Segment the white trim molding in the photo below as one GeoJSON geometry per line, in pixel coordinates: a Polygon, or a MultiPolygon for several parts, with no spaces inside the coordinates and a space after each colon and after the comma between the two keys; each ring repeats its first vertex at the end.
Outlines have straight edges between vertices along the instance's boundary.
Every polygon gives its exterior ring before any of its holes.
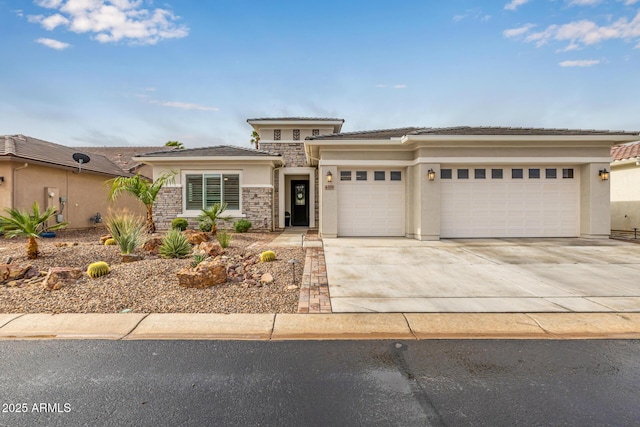
{"type": "Polygon", "coordinates": [[[285,228],[285,219],[284,217],[286,209],[285,205],[286,193],[285,181],[287,175],[309,175],[309,198],[310,202],[309,211],[309,227],[315,227],[315,208],[316,198],[315,183],[316,169],[312,167],[289,167],[287,168],[281,168],[277,170],[279,178],[278,193],[278,211],[279,213],[278,228],[285,228]]]}

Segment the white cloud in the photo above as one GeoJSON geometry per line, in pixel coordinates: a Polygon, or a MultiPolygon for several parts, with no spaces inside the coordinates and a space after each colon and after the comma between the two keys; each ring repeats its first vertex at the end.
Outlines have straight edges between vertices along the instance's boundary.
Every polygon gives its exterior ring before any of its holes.
{"type": "Polygon", "coordinates": [[[600,64],[601,60],[568,60],[558,63],[562,67],[589,67],[595,65],[600,64]]]}
{"type": "Polygon", "coordinates": [[[406,84],[396,84],[392,85],[380,84],[376,84],[375,87],[380,88],[400,89],[404,89],[408,87],[406,84]]]}
{"type": "Polygon", "coordinates": [[[68,43],[60,42],[60,41],[48,38],[40,38],[35,41],[50,48],[58,50],[62,50],[70,46],[68,43]]]}
{"type": "Polygon", "coordinates": [[[392,86],[393,89],[403,89],[407,88],[407,85],[403,84],[397,84],[392,86]]]}
{"type": "MultiPolygon", "coordinates": [[[[608,25],[601,26],[592,21],[588,20],[575,21],[560,25],[554,24],[541,31],[533,33],[529,33],[524,39],[525,42],[532,43],[539,47],[551,42],[566,42],[569,44],[562,50],[574,50],[584,46],[588,46],[612,39],[631,40],[640,39],[640,12],[638,12],[634,18],[630,21],[626,18],[621,18],[614,22],[608,25]]],[[[528,32],[528,29],[519,33],[517,32],[525,27],[519,29],[507,30],[502,33],[508,38],[507,31],[513,38],[513,34],[517,35],[521,35],[528,32]]]]}
{"type": "Polygon", "coordinates": [[[63,26],[76,33],[88,33],[93,34],[93,38],[102,43],[125,41],[134,44],[155,44],[159,41],[166,39],[187,37],[189,31],[189,27],[177,23],[179,17],[175,16],[170,10],[158,8],[151,10],[142,7],[142,0],[68,0],[64,2],[60,0],[37,0],[36,4],[44,8],[53,9],[58,12],[48,16],[38,15],[32,15],[28,17],[29,22],[38,23],[48,30],[63,26]]]}
{"type": "MultiPolygon", "coordinates": [[[[149,103],[159,105],[165,107],[169,107],[182,109],[189,110],[212,111],[219,111],[220,109],[216,107],[205,106],[200,104],[180,102],[171,101],[167,101],[149,100],[149,103]]],[[[148,98],[148,96],[142,96],[142,98],[148,98]]]]}
{"type": "Polygon", "coordinates": [[[572,0],[569,2],[569,6],[593,6],[599,4],[603,0],[572,0]]]}
{"type": "Polygon", "coordinates": [[[537,25],[529,23],[520,27],[506,30],[503,31],[503,36],[507,38],[511,38],[523,35],[524,34],[537,25]]]}
{"type": "Polygon", "coordinates": [[[640,0],[626,0],[625,3],[625,5],[632,5],[636,3],[640,0]]]}
{"type": "Polygon", "coordinates": [[[476,20],[484,22],[491,20],[491,15],[483,13],[481,9],[477,8],[467,9],[464,14],[453,15],[453,22],[459,22],[465,19],[469,19],[476,20]]]}
{"type": "Polygon", "coordinates": [[[506,10],[510,10],[514,11],[520,6],[525,4],[529,2],[531,0],[512,0],[512,1],[506,4],[505,3],[504,9],[506,10]]]}

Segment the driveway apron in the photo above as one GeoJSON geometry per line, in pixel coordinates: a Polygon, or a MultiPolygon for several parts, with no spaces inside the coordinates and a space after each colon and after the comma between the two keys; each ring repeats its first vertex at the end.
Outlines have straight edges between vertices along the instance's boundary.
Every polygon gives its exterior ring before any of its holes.
{"type": "Polygon", "coordinates": [[[485,239],[447,240],[423,242],[402,238],[341,238],[323,240],[332,312],[632,312],[640,312],[640,245],[613,240],[599,239],[485,239]]]}

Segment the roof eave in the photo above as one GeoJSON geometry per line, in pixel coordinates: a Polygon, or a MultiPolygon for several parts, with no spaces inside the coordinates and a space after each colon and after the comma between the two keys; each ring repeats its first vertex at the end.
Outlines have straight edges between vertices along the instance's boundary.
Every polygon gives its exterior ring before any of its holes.
{"type": "Polygon", "coordinates": [[[179,156],[172,156],[166,157],[150,156],[148,157],[134,157],[131,159],[146,164],[163,163],[188,162],[195,162],[199,163],[208,162],[225,162],[227,163],[234,162],[267,163],[280,164],[284,162],[281,156],[187,156],[183,157],[179,156]]]}
{"type": "Polygon", "coordinates": [[[415,142],[442,142],[446,143],[455,142],[487,142],[502,143],[515,142],[554,143],[564,142],[573,145],[586,142],[596,144],[600,143],[611,146],[617,144],[625,142],[629,142],[637,140],[638,136],[629,134],[579,135],[443,135],[432,134],[428,135],[405,135],[400,139],[403,145],[415,142]]]}

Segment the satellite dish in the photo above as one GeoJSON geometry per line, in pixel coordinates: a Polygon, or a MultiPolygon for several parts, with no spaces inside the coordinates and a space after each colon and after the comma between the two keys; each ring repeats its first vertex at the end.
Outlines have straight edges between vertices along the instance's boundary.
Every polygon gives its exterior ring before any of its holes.
{"type": "Polygon", "coordinates": [[[80,173],[82,168],[82,165],[90,162],[90,158],[88,155],[81,153],[74,153],[72,156],[73,160],[77,162],[79,165],[79,169],[78,173],[80,173]]]}

